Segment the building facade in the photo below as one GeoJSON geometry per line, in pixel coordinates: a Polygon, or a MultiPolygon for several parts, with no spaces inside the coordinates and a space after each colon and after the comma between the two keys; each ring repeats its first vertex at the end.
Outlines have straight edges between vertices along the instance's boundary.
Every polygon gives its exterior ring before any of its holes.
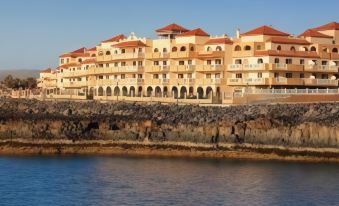
{"type": "Polygon", "coordinates": [[[221,102],[224,94],[245,89],[338,89],[339,47],[339,23],[333,22],[325,25],[307,30],[298,36],[293,36],[269,26],[262,26],[244,33],[237,32],[235,37],[231,38],[225,35],[213,37],[200,28],[190,30],[176,24],[172,24],[156,30],[159,39],[138,38],[133,32],[127,37],[121,34],[101,42],[95,47],[89,49],[83,48],[63,54],[59,58],[59,66],[54,70],[48,69],[41,72],[38,86],[42,88],[45,95],[57,97],[70,96],[88,99],[113,99],[121,97],[145,97],[185,99],[211,99],[215,102],[221,102]]]}

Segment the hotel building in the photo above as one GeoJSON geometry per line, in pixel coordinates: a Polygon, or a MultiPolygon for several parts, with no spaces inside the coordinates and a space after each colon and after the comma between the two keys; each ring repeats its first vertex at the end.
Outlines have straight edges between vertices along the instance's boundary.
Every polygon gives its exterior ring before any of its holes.
{"type": "Polygon", "coordinates": [[[95,47],[89,49],[83,48],[63,54],[59,58],[59,66],[54,70],[48,69],[41,72],[38,86],[42,88],[45,97],[58,98],[100,99],[109,100],[134,100],[151,98],[170,102],[174,99],[180,99],[190,102],[197,101],[201,103],[221,103],[225,94],[255,89],[338,89],[339,47],[339,23],[334,22],[308,30],[297,36],[293,36],[269,26],[262,26],[243,33],[237,30],[235,37],[231,38],[225,35],[221,36],[211,36],[200,28],[190,30],[176,24],[172,24],[156,30],[158,39],[139,38],[133,32],[127,37],[121,34],[101,42],[95,47]]]}

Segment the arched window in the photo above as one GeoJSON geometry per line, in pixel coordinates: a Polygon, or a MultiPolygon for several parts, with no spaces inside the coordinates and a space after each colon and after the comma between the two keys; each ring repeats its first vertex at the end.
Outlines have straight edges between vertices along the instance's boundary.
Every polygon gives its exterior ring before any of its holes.
{"type": "Polygon", "coordinates": [[[323,50],[323,52],[328,52],[328,48],[324,47],[323,50]]]}
{"type": "Polygon", "coordinates": [[[118,54],[118,51],[116,50],[115,49],[114,54],[118,54]]]}
{"type": "Polygon", "coordinates": [[[108,52],[107,50],[106,55],[110,55],[111,54],[109,50],[108,52]]]}
{"type": "Polygon", "coordinates": [[[155,53],[159,52],[158,48],[155,48],[154,50],[154,54],[155,53]]]}
{"type": "Polygon", "coordinates": [[[172,52],[177,52],[177,47],[173,47],[172,50],[172,52]]]}
{"type": "Polygon", "coordinates": [[[338,53],[338,48],[333,48],[332,51],[334,53],[338,53]]]}
{"type": "Polygon", "coordinates": [[[275,64],[279,64],[280,62],[279,58],[275,58],[274,61],[275,64]]]}
{"type": "Polygon", "coordinates": [[[248,51],[251,50],[251,46],[247,45],[244,47],[244,50],[248,51]]]}
{"type": "Polygon", "coordinates": [[[279,44],[277,47],[278,52],[279,51],[281,51],[281,46],[279,44]]]}
{"type": "Polygon", "coordinates": [[[184,46],[183,45],[180,49],[180,51],[186,51],[186,47],[184,46]]]}
{"type": "Polygon", "coordinates": [[[99,56],[103,56],[103,52],[101,50],[98,54],[99,56]]]}
{"type": "Polygon", "coordinates": [[[206,50],[207,51],[211,51],[211,47],[208,46],[206,50]]]}
{"type": "Polygon", "coordinates": [[[263,59],[261,58],[260,57],[257,61],[258,64],[263,64],[263,59]]]}
{"type": "Polygon", "coordinates": [[[303,47],[304,51],[308,51],[308,48],[307,47],[303,47]]]}
{"type": "Polygon", "coordinates": [[[313,45],[310,49],[310,51],[312,51],[316,52],[316,49],[313,45]]]}
{"type": "Polygon", "coordinates": [[[78,62],[82,62],[82,59],[80,58],[79,57],[78,62]]]}
{"type": "Polygon", "coordinates": [[[91,57],[96,57],[96,54],[92,54],[91,57]]]}
{"type": "Polygon", "coordinates": [[[241,51],[241,47],[238,45],[236,46],[235,47],[234,51],[241,51]]]}
{"type": "Polygon", "coordinates": [[[122,49],[121,52],[122,54],[125,53],[125,49],[122,49]]]}
{"type": "Polygon", "coordinates": [[[167,48],[163,48],[163,53],[166,53],[167,52],[167,48]]]}
{"type": "Polygon", "coordinates": [[[216,51],[222,51],[222,50],[221,46],[217,46],[216,49],[216,51]]]}
{"type": "Polygon", "coordinates": [[[261,50],[261,45],[257,45],[256,49],[259,50],[261,50]]]}
{"type": "Polygon", "coordinates": [[[194,47],[192,45],[190,48],[190,51],[194,51],[194,47]]]}
{"type": "Polygon", "coordinates": [[[293,45],[290,49],[290,51],[296,51],[295,47],[293,45]]]}

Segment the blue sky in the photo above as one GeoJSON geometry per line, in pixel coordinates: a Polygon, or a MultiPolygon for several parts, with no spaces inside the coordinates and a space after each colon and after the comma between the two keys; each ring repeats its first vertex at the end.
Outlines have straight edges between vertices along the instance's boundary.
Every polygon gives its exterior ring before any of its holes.
{"type": "Polygon", "coordinates": [[[313,27],[333,21],[339,21],[339,0],[320,1],[306,0],[244,0],[240,1],[212,0],[175,0],[167,1],[145,0],[90,0],[0,0],[0,69],[42,69],[46,67],[56,67],[59,53],[74,50],[83,46],[91,47],[103,40],[120,33],[128,34],[133,31],[139,36],[155,37],[154,30],[169,23],[175,22],[189,28],[200,27],[212,35],[228,34],[233,37],[237,27],[243,32],[264,24],[273,26],[281,30],[297,35],[307,28],[313,27]]]}

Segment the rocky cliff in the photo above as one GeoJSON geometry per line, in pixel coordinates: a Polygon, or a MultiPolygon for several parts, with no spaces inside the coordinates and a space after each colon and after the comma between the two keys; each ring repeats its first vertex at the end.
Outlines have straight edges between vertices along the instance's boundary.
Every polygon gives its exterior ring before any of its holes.
{"type": "Polygon", "coordinates": [[[5,99],[0,99],[0,140],[20,139],[31,140],[56,140],[67,139],[75,142],[81,140],[126,140],[140,142],[182,142],[212,144],[217,148],[220,144],[232,143],[237,145],[248,144],[286,146],[284,147],[339,148],[339,103],[297,104],[237,106],[225,107],[212,107],[185,105],[142,104],[121,102],[115,103],[84,102],[48,101],[5,99]]]}

